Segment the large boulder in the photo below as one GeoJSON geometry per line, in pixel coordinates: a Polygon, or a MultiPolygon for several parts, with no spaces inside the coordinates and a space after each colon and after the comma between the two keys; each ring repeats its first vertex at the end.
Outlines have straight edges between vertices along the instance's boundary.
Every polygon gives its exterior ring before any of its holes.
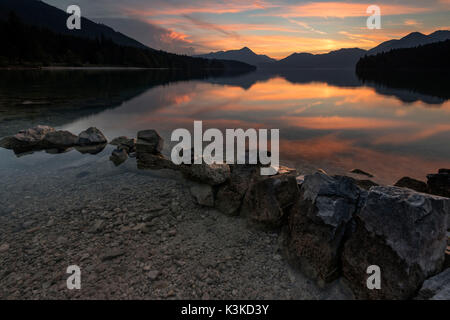
{"type": "Polygon", "coordinates": [[[426,278],[440,271],[444,262],[444,254],[446,246],[446,233],[447,215],[450,209],[450,199],[419,193],[409,189],[396,187],[384,187],[378,186],[370,189],[363,207],[355,218],[356,222],[356,229],[345,244],[342,256],[343,275],[347,280],[356,297],[362,299],[404,299],[411,298],[420,287],[426,278]],[[378,265],[381,270],[381,289],[368,290],[367,285],[367,268],[372,265],[378,265]]]}
{"type": "Polygon", "coordinates": [[[300,189],[300,195],[289,213],[287,235],[287,245],[289,257],[306,275],[317,280],[321,283],[333,281],[340,274],[340,256],[343,246],[345,234],[350,228],[350,222],[360,205],[360,200],[364,198],[365,191],[356,186],[354,179],[342,176],[333,177],[319,172],[305,177],[300,189]]]}
{"type": "Polygon", "coordinates": [[[230,166],[231,173],[229,182],[219,187],[216,196],[215,207],[224,214],[231,215],[238,215],[241,207],[242,201],[252,181],[259,176],[259,166],[241,165],[236,164],[230,166]]]}
{"type": "Polygon", "coordinates": [[[104,144],[108,142],[106,138],[100,130],[94,127],[91,127],[86,130],[80,133],[79,136],[79,144],[83,146],[88,145],[104,144]]]}
{"type": "Polygon", "coordinates": [[[437,174],[431,174],[427,175],[427,180],[428,192],[435,195],[446,197],[450,198],[450,169],[440,169],[437,174]]]}
{"type": "Polygon", "coordinates": [[[416,298],[416,299],[421,300],[450,300],[450,268],[447,269],[437,275],[430,278],[425,281],[422,286],[416,298]]]}
{"type": "Polygon", "coordinates": [[[138,158],[140,153],[144,153],[157,154],[161,153],[162,149],[163,149],[164,141],[156,131],[152,129],[149,130],[139,131],[137,136],[136,149],[138,154],[138,158]]]}
{"type": "Polygon", "coordinates": [[[174,166],[182,170],[190,179],[213,186],[216,186],[228,181],[231,175],[229,165],[216,163],[211,164],[201,163],[203,164],[198,164],[174,166]]]}
{"type": "Polygon", "coordinates": [[[47,148],[66,149],[77,145],[79,140],[77,136],[68,131],[61,130],[57,131],[52,131],[47,133],[44,137],[40,145],[43,148],[47,148]]]}
{"type": "Polygon", "coordinates": [[[56,130],[52,127],[39,125],[29,129],[19,131],[16,135],[4,138],[0,142],[0,147],[11,149],[32,149],[38,147],[42,142],[42,141],[47,134],[56,130]]]}
{"type": "Polygon", "coordinates": [[[137,165],[138,169],[157,169],[155,170],[164,169],[169,169],[176,170],[180,167],[176,165],[169,159],[160,154],[142,153],[137,153],[137,165]]]}
{"type": "Polygon", "coordinates": [[[266,228],[276,228],[282,225],[285,215],[286,210],[295,203],[299,191],[297,183],[295,171],[286,171],[273,176],[261,176],[252,180],[243,200],[242,206],[240,211],[242,216],[246,217],[249,223],[266,228]]]}
{"type": "Polygon", "coordinates": [[[395,186],[399,187],[408,188],[414,190],[418,192],[426,193],[427,191],[427,185],[425,182],[408,177],[404,177],[397,181],[395,185],[395,186]]]}

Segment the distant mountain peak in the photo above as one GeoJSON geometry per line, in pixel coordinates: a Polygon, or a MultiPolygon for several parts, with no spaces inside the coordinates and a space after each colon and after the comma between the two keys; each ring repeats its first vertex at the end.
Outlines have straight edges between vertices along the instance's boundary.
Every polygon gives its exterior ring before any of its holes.
{"type": "Polygon", "coordinates": [[[276,60],[269,57],[265,55],[259,55],[254,52],[246,46],[237,50],[221,51],[213,52],[206,54],[200,55],[196,55],[196,57],[208,58],[209,59],[214,59],[233,60],[242,62],[256,66],[262,64],[275,62],[276,60]]]}
{"type": "Polygon", "coordinates": [[[444,30],[438,30],[428,35],[418,32],[413,32],[407,35],[400,39],[391,40],[384,42],[368,51],[368,55],[372,55],[397,49],[406,48],[412,48],[436,42],[444,41],[450,38],[450,31],[444,30]]]}

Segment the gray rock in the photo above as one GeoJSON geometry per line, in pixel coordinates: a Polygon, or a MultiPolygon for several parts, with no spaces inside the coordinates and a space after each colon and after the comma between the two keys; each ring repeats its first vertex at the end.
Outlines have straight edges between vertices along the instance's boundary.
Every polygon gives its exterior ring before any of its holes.
{"type": "Polygon", "coordinates": [[[373,177],[373,175],[360,169],[354,169],[350,171],[350,172],[354,174],[363,175],[367,176],[371,178],[373,177]]]}
{"type": "Polygon", "coordinates": [[[396,182],[395,186],[399,187],[408,188],[414,190],[418,192],[426,193],[427,191],[427,185],[425,182],[421,181],[408,177],[404,177],[400,179],[400,180],[396,182]]]}
{"type": "Polygon", "coordinates": [[[300,189],[300,195],[295,204],[289,212],[287,242],[289,257],[310,277],[326,282],[330,282],[339,276],[340,255],[344,242],[344,236],[349,227],[349,223],[359,207],[359,200],[363,191],[357,187],[352,178],[340,176],[331,177],[319,172],[312,175],[307,175],[300,189]]]}
{"type": "Polygon", "coordinates": [[[116,146],[120,149],[125,149],[129,155],[130,152],[131,153],[135,152],[135,149],[136,139],[131,139],[127,137],[123,136],[113,139],[110,143],[111,145],[115,145],[116,146]]]}
{"type": "Polygon", "coordinates": [[[160,136],[154,129],[149,130],[139,131],[137,136],[136,149],[137,153],[144,153],[157,154],[161,153],[164,144],[164,140],[160,136]]]}
{"type": "Polygon", "coordinates": [[[107,261],[112,260],[124,255],[125,253],[125,251],[118,249],[113,249],[109,251],[108,251],[101,257],[101,261],[107,261]]]}
{"type": "Polygon", "coordinates": [[[42,141],[46,134],[47,134],[56,130],[52,127],[39,125],[29,129],[19,131],[16,135],[9,137],[3,138],[0,142],[0,147],[11,149],[23,149],[32,148],[38,146],[42,141]]]}
{"type": "Polygon", "coordinates": [[[297,199],[299,191],[295,173],[281,174],[268,177],[261,177],[261,179],[254,179],[244,197],[241,210],[241,215],[246,217],[248,222],[267,228],[276,228],[281,226],[284,217],[285,209],[294,204],[297,199]]]}
{"type": "Polygon", "coordinates": [[[126,151],[123,149],[114,149],[110,157],[110,160],[115,164],[113,165],[118,166],[124,162],[128,159],[128,155],[126,151]]]}
{"type": "Polygon", "coordinates": [[[209,164],[203,163],[201,164],[194,164],[187,166],[179,166],[187,176],[193,180],[204,183],[214,186],[219,185],[225,182],[231,177],[230,168],[227,164],[209,164]]]}
{"type": "Polygon", "coordinates": [[[222,186],[220,186],[216,195],[215,207],[220,211],[228,215],[239,215],[242,201],[253,179],[256,179],[259,175],[260,170],[259,166],[237,165],[238,164],[230,166],[231,174],[229,182],[222,186]]]}
{"type": "Polygon", "coordinates": [[[450,268],[449,268],[440,273],[426,280],[423,284],[416,298],[420,300],[450,300],[450,268]]]}
{"type": "Polygon", "coordinates": [[[137,165],[139,169],[171,169],[176,170],[180,169],[180,166],[175,165],[172,161],[160,154],[143,153],[141,152],[142,153],[137,153],[137,165]]]}
{"type": "Polygon", "coordinates": [[[440,271],[444,262],[445,249],[447,244],[446,231],[447,216],[450,209],[450,199],[419,193],[405,188],[380,186],[371,188],[363,207],[356,217],[356,229],[345,245],[342,257],[343,273],[354,293],[357,298],[368,299],[410,299],[420,287],[426,278],[440,271]],[[367,275],[365,271],[369,265],[378,265],[381,269],[381,290],[369,290],[366,285],[367,275]]]}
{"type": "Polygon", "coordinates": [[[4,244],[0,245],[0,253],[3,252],[4,252],[8,251],[10,247],[8,243],[2,243],[4,244]]]}
{"type": "Polygon", "coordinates": [[[94,155],[98,154],[104,150],[107,144],[99,144],[95,145],[79,146],[75,146],[75,149],[82,154],[89,154],[94,155]]]}
{"type": "Polygon", "coordinates": [[[88,145],[103,144],[107,143],[107,139],[106,138],[100,130],[94,127],[91,127],[86,130],[80,133],[79,136],[79,144],[82,145],[88,145]]]}
{"type": "Polygon", "coordinates": [[[46,148],[53,148],[64,149],[72,147],[78,144],[78,137],[68,131],[61,130],[59,131],[53,131],[46,134],[43,139],[41,143],[41,147],[46,148]]]}
{"type": "Polygon", "coordinates": [[[203,206],[212,207],[214,206],[214,195],[212,187],[210,185],[200,184],[196,184],[190,188],[191,195],[193,196],[197,203],[203,206]]]}

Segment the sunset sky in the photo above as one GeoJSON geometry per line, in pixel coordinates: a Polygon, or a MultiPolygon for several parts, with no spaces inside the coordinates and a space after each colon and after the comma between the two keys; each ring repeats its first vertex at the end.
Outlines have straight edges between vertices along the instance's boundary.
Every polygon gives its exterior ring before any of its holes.
{"type": "Polygon", "coordinates": [[[450,0],[408,0],[346,1],[256,0],[247,1],[243,0],[214,1],[206,0],[126,0],[45,0],[45,2],[65,10],[69,4],[76,4],[81,7],[82,15],[95,21],[104,23],[134,38],[151,47],[172,52],[190,54],[224,50],[237,49],[247,46],[257,53],[266,54],[277,59],[285,57],[294,52],[322,53],[341,48],[356,47],[369,49],[384,41],[395,38],[399,38],[413,31],[418,31],[427,34],[439,29],[450,30],[450,0]],[[382,17],[382,30],[369,30],[366,26],[366,8],[372,4],[380,6],[382,17]]]}

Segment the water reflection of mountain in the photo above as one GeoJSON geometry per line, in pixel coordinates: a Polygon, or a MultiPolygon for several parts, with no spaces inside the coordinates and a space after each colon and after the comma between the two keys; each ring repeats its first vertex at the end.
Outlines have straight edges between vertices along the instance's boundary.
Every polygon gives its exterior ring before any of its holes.
{"type": "Polygon", "coordinates": [[[449,76],[448,72],[444,72],[410,71],[403,70],[400,72],[388,72],[364,71],[358,73],[358,77],[365,85],[374,87],[377,93],[390,96],[394,96],[406,103],[410,103],[418,101],[422,101],[428,104],[435,105],[441,104],[450,99],[450,83],[448,80],[449,76]]]}
{"type": "Polygon", "coordinates": [[[208,82],[224,85],[238,86],[246,90],[258,82],[264,82],[276,77],[280,77],[294,84],[304,84],[317,82],[339,87],[357,87],[366,86],[373,87],[378,94],[394,97],[405,103],[411,103],[419,101],[432,105],[438,105],[443,103],[450,98],[450,90],[448,81],[444,81],[444,77],[436,79],[428,77],[422,74],[408,74],[404,76],[395,75],[388,77],[378,77],[366,79],[357,75],[353,69],[300,69],[280,70],[261,69],[238,77],[227,77],[207,79],[208,82]]]}
{"type": "Polygon", "coordinates": [[[169,70],[22,70],[0,71],[0,137],[13,134],[19,130],[38,124],[43,124],[58,127],[80,118],[88,116],[116,107],[158,85],[165,85],[173,82],[207,78],[213,76],[218,77],[224,73],[218,70],[209,72],[201,71],[191,73],[169,70]]]}

